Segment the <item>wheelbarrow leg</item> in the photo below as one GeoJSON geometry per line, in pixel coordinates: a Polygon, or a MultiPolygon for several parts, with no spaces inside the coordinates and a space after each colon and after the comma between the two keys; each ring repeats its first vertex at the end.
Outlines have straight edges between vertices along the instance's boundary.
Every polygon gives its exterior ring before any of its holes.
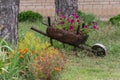
{"type": "MultiPolygon", "coordinates": [[[[48,15],[48,27],[52,27],[51,24],[51,19],[48,15]]],[[[52,47],[53,46],[53,42],[51,37],[50,39],[50,43],[52,47]]]]}
{"type": "Polygon", "coordinates": [[[77,51],[77,47],[75,45],[73,51],[74,51],[76,56],[79,57],[77,51]]]}
{"type": "Polygon", "coordinates": [[[50,39],[50,43],[52,47],[53,46],[53,42],[51,37],[50,39]]]}

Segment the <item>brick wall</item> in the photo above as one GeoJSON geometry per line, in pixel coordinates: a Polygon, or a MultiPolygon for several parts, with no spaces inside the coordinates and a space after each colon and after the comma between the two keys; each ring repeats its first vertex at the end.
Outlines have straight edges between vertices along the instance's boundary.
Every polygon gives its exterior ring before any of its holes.
{"type": "Polygon", "coordinates": [[[79,3],[79,10],[81,10],[87,12],[93,13],[99,17],[103,19],[108,18],[109,18],[115,15],[120,14],[120,0],[79,0],[78,5],[79,3]]]}
{"type": "Polygon", "coordinates": [[[33,11],[41,13],[43,16],[54,16],[55,14],[55,9],[54,0],[20,0],[20,11],[30,10],[34,10],[33,11]]]}
{"type": "MultiPolygon", "coordinates": [[[[120,14],[120,0],[78,0],[79,10],[81,10],[87,12],[92,13],[101,18],[109,18],[115,15],[120,14]]],[[[28,10],[32,10],[40,13],[44,16],[55,16],[55,9],[54,0],[20,0],[20,11],[28,10]]]]}

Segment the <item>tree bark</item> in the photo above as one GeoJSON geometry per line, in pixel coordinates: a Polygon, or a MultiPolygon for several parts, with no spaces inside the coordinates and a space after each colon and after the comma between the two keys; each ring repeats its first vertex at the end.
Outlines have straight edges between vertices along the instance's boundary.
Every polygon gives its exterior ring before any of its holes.
{"type": "Polygon", "coordinates": [[[78,7],[78,3],[77,5],[78,1],[79,0],[55,0],[56,11],[57,15],[58,15],[60,11],[62,15],[67,16],[68,16],[72,14],[77,13],[78,7]]]}
{"type": "Polygon", "coordinates": [[[19,7],[19,0],[0,0],[0,38],[4,38],[6,35],[6,40],[13,44],[17,44],[18,36],[18,19],[17,15],[18,17],[19,7]]]}

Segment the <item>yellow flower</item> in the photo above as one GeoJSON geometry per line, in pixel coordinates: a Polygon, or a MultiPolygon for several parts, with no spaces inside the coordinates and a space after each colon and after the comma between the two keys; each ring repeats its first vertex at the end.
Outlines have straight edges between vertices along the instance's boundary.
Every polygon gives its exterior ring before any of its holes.
{"type": "Polygon", "coordinates": [[[20,54],[21,53],[24,51],[21,49],[18,50],[20,54]]]}
{"type": "Polygon", "coordinates": [[[25,48],[23,52],[26,53],[28,52],[28,48],[25,48]]]}
{"type": "Polygon", "coordinates": [[[38,51],[32,51],[32,53],[33,55],[38,53],[38,51]]]}
{"type": "Polygon", "coordinates": [[[21,57],[19,58],[24,59],[24,56],[22,55],[19,56],[21,57]]]}

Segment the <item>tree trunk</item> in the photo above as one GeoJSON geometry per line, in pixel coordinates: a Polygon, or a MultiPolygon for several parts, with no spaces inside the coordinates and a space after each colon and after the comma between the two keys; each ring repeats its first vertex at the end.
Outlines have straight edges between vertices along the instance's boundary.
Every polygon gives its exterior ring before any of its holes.
{"type": "Polygon", "coordinates": [[[17,44],[18,36],[18,19],[17,15],[18,17],[19,7],[19,0],[0,0],[0,38],[2,38],[6,37],[6,40],[13,44],[17,44]]]}
{"type": "Polygon", "coordinates": [[[78,7],[78,3],[77,5],[78,1],[79,0],[55,0],[56,10],[57,16],[59,13],[59,11],[62,15],[67,16],[68,16],[74,13],[77,13],[78,7]]]}

